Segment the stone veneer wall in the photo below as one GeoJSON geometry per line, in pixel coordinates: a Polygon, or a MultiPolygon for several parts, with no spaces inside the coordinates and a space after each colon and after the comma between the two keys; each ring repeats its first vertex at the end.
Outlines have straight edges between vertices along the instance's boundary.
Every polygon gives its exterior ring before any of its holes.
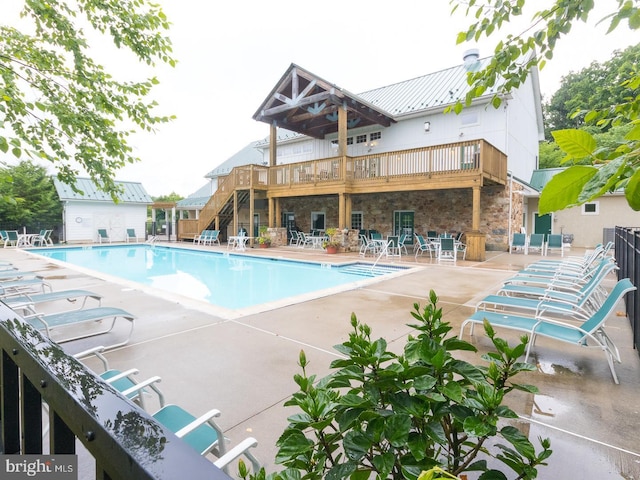
{"type": "MultiPolygon", "coordinates": [[[[465,232],[471,230],[472,214],[472,189],[453,189],[445,190],[352,195],[352,211],[363,211],[363,228],[377,230],[385,235],[391,232],[393,220],[393,212],[397,210],[414,211],[414,222],[416,232],[425,234],[429,230],[435,230],[439,232],[465,232]]],[[[486,234],[486,250],[508,250],[509,186],[486,186],[481,189],[481,207],[480,230],[486,234]]],[[[338,227],[338,199],[337,195],[281,199],[281,210],[294,212],[298,228],[306,232],[310,231],[311,212],[325,212],[326,227],[338,227]]],[[[523,196],[516,192],[523,188],[514,181],[513,188],[511,210],[512,231],[518,231],[523,222],[523,196]]]]}

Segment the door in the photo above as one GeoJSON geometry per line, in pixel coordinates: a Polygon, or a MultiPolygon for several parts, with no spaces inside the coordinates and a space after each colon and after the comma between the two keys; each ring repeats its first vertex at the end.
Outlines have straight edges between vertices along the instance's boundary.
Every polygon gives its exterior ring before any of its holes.
{"type": "Polygon", "coordinates": [[[292,240],[291,239],[291,233],[292,229],[297,231],[295,220],[295,216],[294,212],[282,212],[282,227],[286,228],[288,241],[292,240]]]}
{"type": "Polygon", "coordinates": [[[393,231],[393,235],[397,235],[400,236],[404,234],[408,235],[406,236],[405,244],[413,245],[414,231],[414,211],[394,211],[393,231]]]}
{"type": "Polygon", "coordinates": [[[536,212],[534,215],[534,233],[538,234],[544,234],[546,239],[551,232],[552,219],[551,214],[540,215],[536,212]]]}

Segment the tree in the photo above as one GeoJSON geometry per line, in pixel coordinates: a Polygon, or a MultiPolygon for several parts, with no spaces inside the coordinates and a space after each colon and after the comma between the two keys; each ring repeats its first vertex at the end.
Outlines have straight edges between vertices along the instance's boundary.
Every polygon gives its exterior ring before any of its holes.
{"type": "Polygon", "coordinates": [[[38,230],[45,227],[49,228],[62,222],[62,206],[51,178],[44,167],[37,165],[30,161],[22,161],[17,165],[6,169],[5,174],[11,177],[11,181],[0,182],[0,218],[7,224],[12,225],[12,228],[25,227],[31,230],[38,230]]]}
{"type": "MultiPolygon", "coordinates": [[[[615,51],[611,59],[603,63],[594,62],[588,67],[577,73],[572,72],[562,78],[561,86],[553,95],[549,103],[545,105],[545,119],[547,123],[544,131],[578,128],[584,125],[584,111],[607,109],[610,105],[624,103],[626,99],[633,95],[633,91],[627,86],[623,86],[624,79],[628,78],[632,71],[640,62],[640,44],[621,51],[615,51]]],[[[547,138],[552,139],[549,132],[547,138]]],[[[603,130],[608,130],[609,124],[603,130]]]]}
{"type": "MultiPolygon", "coordinates": [[[[575,165],[554,176],[542,191],[538,213],[543,214],[588,202],[608,192],[623,189],[629,205],[635,210],[640,210],[640,71],[636,65],[631,65],[621,74],[619,86],[629,92],[628,96],[614,104],[573,113],[584,118],[585,123],[601,127],[631,125],[630,131],[625,135],[623,143],[616,147],[599,147],[594,137],[586,131],[567,129],[553,132],[554,139],[565,153],[567,161],[590,160],[591,166],[575,165]]],[[[574,22],[587,20],[594,7],[595,0],[554,0],[550,8],[539,11],[534,15],[534,24],[521,35],[510,35],[496,45],[493,58],[485,69],[467,74],[471,88],[464,102],[460,101],[449,110],[459,112],[475,98],[481,96],[490,88],[498,84],[498,78],[505,80],[492,99],[492,104],[498,108],[504,95],[524,83],[532,68],[543,68],[547,60],[552,59],[555,45],[561,38],[569,33],[574,22]]],[[[461,5],[466,5],[467,15],[473,14],[477,20],[458,36],[458,43],[478,39],[483,35],[490,36],[513,17],[522,15],[526,0],[507,2],[500,0],[450,0],[454,11],[461,5]]],[[[640,0],[618,0],[617,9],[603,19],[609,23],[609,32],[626,23],[631,30],[640,29],[640,0]]]]}
{"type": "MultiPolygon", "coordinates": [[[[288,417],[289,425],[279,439],[276,461],[286,467],[284,471],[270,476],[279,479],[312,479],[373,478],[416,479],[425,471],[445,473],[446,478],[455,478],[465,472],[482,472],[481,479],[497,479],[508,478],[498,469],[504,465],[522,479],[537,478],[537,469],[552,454],[548,439],[540,439],[542,449],[538,452],[526,436],[508,421],[518,417],[504,402],[508,394],[514,390],[535,393],[536,387],[512,382],[517,373],[536,369],[533,365],[517,362],[527,346],[526,335],[513,349],[495,334],[489,323],[485,321],[485,329],[496,350],[483,356],[487,366],[475,366],[454,356],[459,351],[475,352],[476,348],[468,342],[448,336],[453,327],[442,319],[442,309],[437,307],[437,296],[432,289],[427,306],[422,309],[416,303],[412,314],[416,336],[409,336],[402,355],[390,352],[384,339],[372,339],[371,329],[352,315],[349,339],[335,348],[344,357],[332,362],[332,373],[319,380],[307,373],[308,362],[304,353],[300,352],[299,361],[302,372],[293,377],[299,389],[284,405],[296,407],[296,412],[288,417]]],[[[267,478],[263,470],[250,477],[258,480],[267,478]]],[[[247,478],[246,468],[241,464],[239,470],[242,477],[247,478]]]]}
{"type": "Polygon", "coordinates": [[[115,170],[137,160],[126,140],[134,128],[151,131],[156,124],[168,121],[170,117],[153,115],[155,102],[146,99],[157,79],[150,78],[140,82],[118,81],[88,54],[90,46],[85,30],[90,29],[99,36],[110,36],[117,48],[131,51],[138,60],[152,66],[158,61],[173,65],[170,39],[164,34],[170,25],[160,7],[145,0],[25,0],[21,15],[25,31],[9,25],[0,25],[0,152],[20,158],[42,159],[54,163],[60,180],[74,187],[79,168],[84,168],[95,183],[115,198],[118,188],[115,182],[115,170]]]}

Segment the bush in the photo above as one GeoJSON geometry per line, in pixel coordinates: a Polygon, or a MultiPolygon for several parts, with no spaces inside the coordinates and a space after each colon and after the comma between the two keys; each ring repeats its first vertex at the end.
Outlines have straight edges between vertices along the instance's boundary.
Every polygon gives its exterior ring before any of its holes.
{"type": "MultiPolygon", "coordinates": [[[[452,355],[455,351],[477,351],[474,346],[455,337],[446,338],[453,327],[442,320],[442,310],[437,307],[437,295],[431,290],[429,302],[422,311],[417,303],[412,314],[417,323],[409,325],[419,332],[417,336],[409,336],[403,354],[399,356],[387,350],[385,339],[371,340],[371,329],[352,314],[349,340],[335,347],[345,358],[331,362],[332,373],[318,381],[305,371],[308,364],[304,351],[300,353],[299,362],[302,372],[293,377],[299,389],[286,404],[300,410],[288,418],[289,425],[279,439],[276,462],[286,467],[282,472],[266,475],[264,469],[249,478],[365,479],[370,478],[416,479],[424,472],[423,478],[453,478],[470,471],[480,472],[479,480],[507,479],[506,475],[495,467],[501,463],[515,472],[517,478],[532,479],[551,453],[549,439],[538,439],[543,449],[538,453],[523,433],[507,423],[518,416],[503,404],[505,396],[514,390],[536,393],[537,387],[512,383],[512,378],[520,372],[534,370],[535,366],[516,361],[524,352],[528,340],[525,335],[513,349],[485,322],[485,330],[497,351],[482,356],[489,366],[475,366],[452,355]]],[[[241,476],[247,477],[245,466],[241,464],[241,476]]]]}

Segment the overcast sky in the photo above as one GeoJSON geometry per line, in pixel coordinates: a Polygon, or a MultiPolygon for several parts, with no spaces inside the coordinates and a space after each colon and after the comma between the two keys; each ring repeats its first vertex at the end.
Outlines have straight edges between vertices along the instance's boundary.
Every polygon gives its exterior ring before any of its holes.
{"type": "MultiPolygon", "coordinates": [[[[151,94],[161,104],[156,113],[177,115],[172,123],[160,126],[157,134],[138,134],[130,140],[142,162],[124,168],[116,175],[119,180],[140,181],[152,197],[175,192],[186,197],[206,183],[204,175],[251,142],[269,136],[269,125],[254,121],[251,117],[292,62],[342,88],[357,93],[423,75],[461,63],[464,50],[479,47],[481,57],[490,55],[503,33],[494,34],[488,42],[455,46],[456,34],[471,22],[460,11],[451,16],[449,0],[325,0],[318,2],[291,0],[216,2],[209,0],[158,0],[173,25],[170,34],[178,64],[174,69],[163,66],[154,72],[161,82],[151,94]]],[[[599,10],[589,25],[576,24],[568,37],[557,46],[553,60],[540,72],[542,93],[547,99],[558,88],[561,76],[588,66],[592,61],[605,62],[615,49],[623,49],[640,39],[624,26],[607,36],[605,25],[595,26],[595,20],[616,8],[616,0],[598,0],[599,10]]],[[[109,66],[122,76],[149,73],[119,57],[109,66]]],[[[531,15],[509,26],[511,33],[520,33],[526,26],[531,15]]],[[[528,0],[537,11],[549,1],[528,0]]],[[[102,46],[96,45],[92,48],[100,54],[102,46]]],[[[1,0],[5,2],[23,3],[19,0],[1,0]]]]}

